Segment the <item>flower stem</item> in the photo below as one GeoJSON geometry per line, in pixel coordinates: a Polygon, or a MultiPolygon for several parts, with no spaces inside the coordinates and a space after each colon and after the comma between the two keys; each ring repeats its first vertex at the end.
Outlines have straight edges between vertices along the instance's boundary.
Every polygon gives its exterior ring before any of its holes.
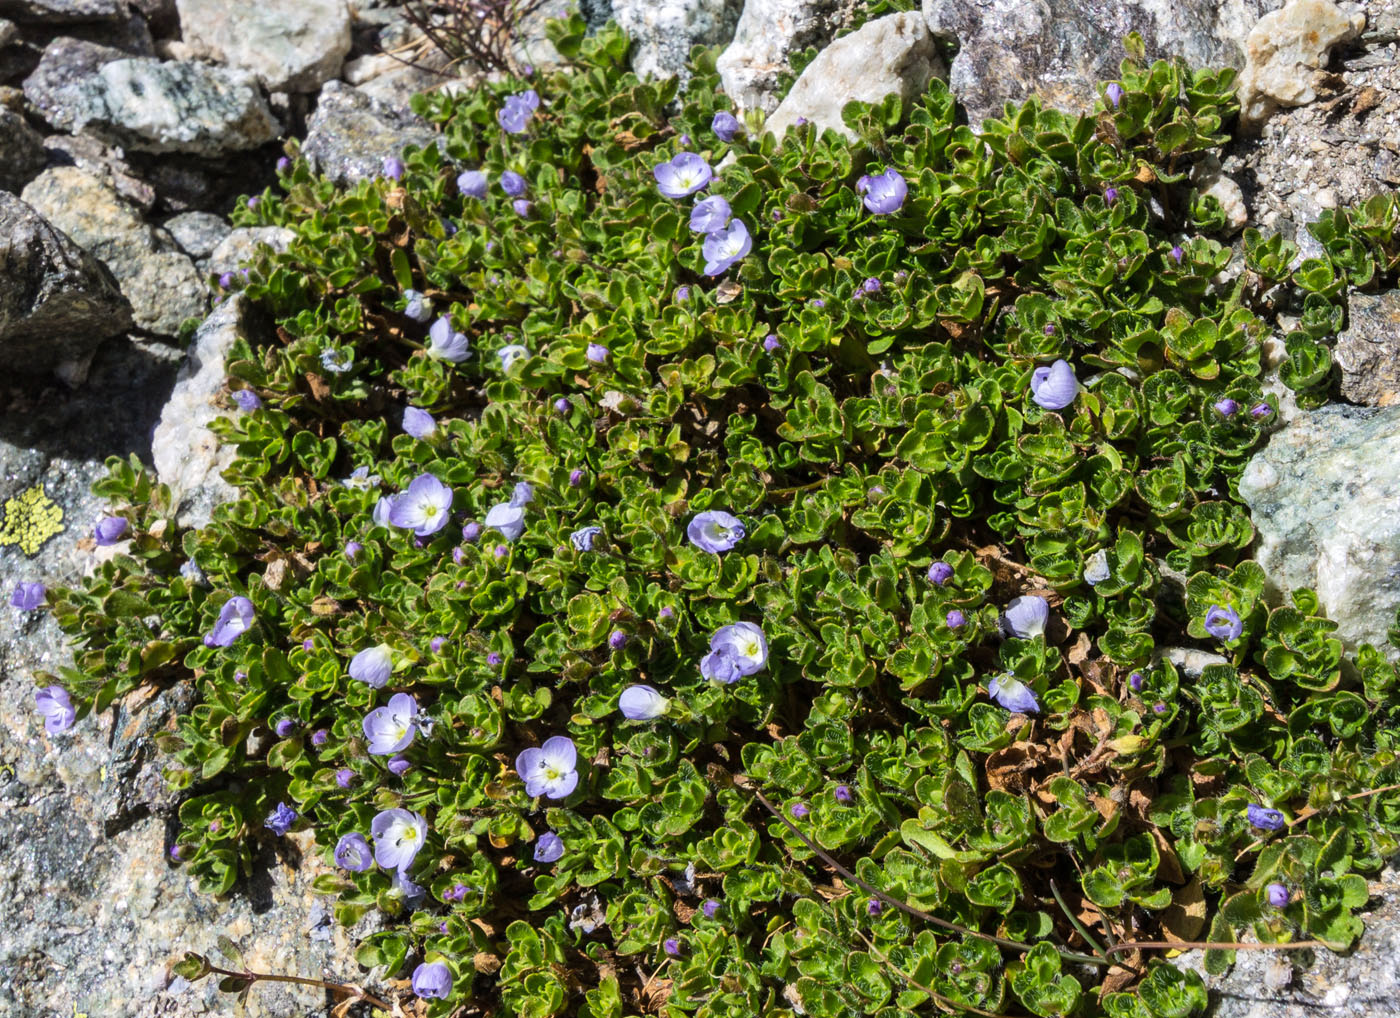
{"type": "Polygon", "coordinates": [[[250,984],[259,981],[279,982],[320,987],[359,1000],[363,1001],[387,1011],[392,1010],[392,1005],[370,994],[357,986],[304,977],[232,970],[210,965],[209,973],[250,980],[250,984]]]}

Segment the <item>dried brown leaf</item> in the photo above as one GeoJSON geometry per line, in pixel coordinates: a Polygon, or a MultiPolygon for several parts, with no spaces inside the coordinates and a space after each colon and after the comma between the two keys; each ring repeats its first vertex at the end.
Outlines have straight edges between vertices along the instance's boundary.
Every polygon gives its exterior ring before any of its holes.
{"type": "Polygon", "coordinates": [[[1193,941],[1198,938],[1205,925],[1206,913],[1206,904],[1200,879],[1194,876],[1190,882],[1174,891],[1172,904],[1161,913],[1160,920],[1165,940],[1175,943],[1193,941]]]}

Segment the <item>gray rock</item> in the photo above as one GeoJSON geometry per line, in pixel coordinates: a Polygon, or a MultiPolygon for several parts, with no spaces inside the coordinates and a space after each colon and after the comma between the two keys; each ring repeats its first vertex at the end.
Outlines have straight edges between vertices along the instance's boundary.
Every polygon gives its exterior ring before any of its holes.
{"type": "Polygon", "coordinates": [[[127,161],[123,150],[108,145],[88,135],[51,134],[44,139],[44,146],[49,165],[74,166],[102,179],[114,187],[121,196],[144,213],[149,212],[157,198],[156,192],[127,161]]]}
{"type": "Polygon", "coordinates": [[[950,85],[975,128],[986,118],[1000,115],[1006,101],[1020,102],[1034,94],[1047,104],[1076,114],[1092,107],[1099,93],[1100,82],[1117,78],[1123,53],[1121,41],[1129,32],[1138,31],[1146,42],[1148,58],[1180,55],[1194,66],[1243,66],[1243,34],[1257,17],[1261,0],[1179,0],[1170,4],[1154,0],[1036,0],[923,0],[923,12],[932,33],[960,46],[950,68],[950,85]]]}
{"type": "Polygon", "coordinates": [[[923,19],[915,12],[901,12],[877,19],[826,47],[804,71],[787,96],[765,123],[765,130],[780,136],[801,117],[813,123],[820,130],[831,128],[854,139],[841,117],[842,106],[852,101],[878,102],[893,92],[907,102],[923,93],[932,79],[947,72],[923,19]]]}
{"type": "Polygon", "coordinates": [[[40,22],[54,24],[95,21],[122,21],[128,16],[127,4],[121,0],[0,0],[0,15],[21,22],[40,22]]]}
{"type": "Polygon", "coordinates": [[[308,122],[306,138],[300,151],[314,169],[339,183],[352,183],[358,180],[380,175],[384,158],[397,155],[408,145],[423,146],[439,143],[439,136],[421,119],[373,99],[362,91],[332,80],[323,88],[315,111],[308,122]]]}
{"type": "Polygon", "coordinates": [[[1313,412],[1298,412],[1249,462],[1238,483],[1239,497],[1249,505],[1257,534],[1255,557],[1268,576],[1270,596],[1279,601],[1295,586],[1314,589],[1327,616],[1339,623],[1335,636],[1351,651],[1364,641],[1387,650],[1386,635],[1400,602],[1400,408],[1373,409],[1334,404],[1313,412]]]}
{"type": "Polygon", "coordinates": [[[1325,64],[1332,48],[1358,36],[1367,21],[1362,13],[1348,14],[1329,0],[1290,0],[1286,6],[1261,18],[1246,40],[1246,64],[1239,83],[1240,115],[1241,123],[1258,125],[1280,106],[1298,106],[1312,102],[1316,97],[1314,86],[1315,72],[1325,64]]]}
{"type": "Polygon", "coordinates": [[[732,39],[744,5],[743,0],[612,0],[612,16],[627,33],[632,42],[631,59],[633,69],[643,78],[680,75],[685,78],[685,67],[692,44],[719,45],[732,39]]]}
{"type": "Polygon", "coordinates": [[[825,47],[843,24],[847,5],[840,0],[746,0],[731,43],[718,58],[717,65],[726,94],[743,109],[757,109],[767,114],[778,106],[779,77],[789,70],[791,55],[810,46],[825,47]]]}
{"type": "Polygon", "coordinates": [[[1350,402],[1370,406],[1385,407],[1400,402],[1400,291],[1388,290],[1376,296],[1357,292],[1349,296],[1349,327],[1339,334],[1333,349],[1334,359],[1342,370],[1341,395],[1350,402]]]}
{"type": "Polygon", "coordinates": [[[152,460],[159,482],[169,485],[178,508],[178,524],[196,528],[208,524],[215,507],[236,497],[236,490],[219,475],[233,461],[234,446],[221,444],[207,426],[216,416],[229,416],[228,400],[223,398],[227,377],[225,359],[232,345],[241,336],[250,336],[266,327],[252,305],[239,294],[234,294],[214,309],[195,334],[186,361],[180,370],[173,390],[152,436],[152,460]]]}
{"type": "Polygon", "coordinates": [[[232,229],[219,243],[203,264],[204,271],[214,275],[236,271],[252,261],[260,246],[266,245],[276,252],[284,252],[295,237],[295,231],[284,227],[269,226],[232,229]]]}
{"type": "Polygon", "coordinates": [[[185,253],[196,259],[207,258],[230,233],[232,228],[222,217],[206,212],[188,212],[174,216],[163,224],[164,228],[185,253]]]}
{"type": "Polygon", "coordinates": [[[296,3],[231,4],[224,0],[177,0],[184,41],[212,58],[254,73],[269,91],[311,92],[338,73],[351,45],[351,18],[344,0],[300,0],[296,3]]]}
{"type": "Polygon", "coordinates": [[[104,338],[125,331],[132,323],[130,307],[107,268],[47,222],[29,206],[8,192],[0,192],[0,360],[12,371],[42,373],[69,361],[83,361],[104,338]]]}
{"type": "Polygon", "coordinates": [[[161,335],[176,336],[185,319],[202,316],[207,306],[207,289],[190,259],[178,251],[169,236],[155,230],[104,181],[76,167],[55,167],[43,173],[24,190],[23,199],[110,269],[131,306],[136,327],[161,335]]]}
{"type": "Polygon", "coordinates": [[[137,151],[160,153],[181,152],[210,156],[255,147],[275,138],[279,130],[251,74],[190,62],[164,62],[151,58],[128,58],[116,50],[66,38],[50,43],[38,68],[25,82],[25,95],[54,127],[74,132],[85,130],[109,142],[137,151]]]}
{"type": "Polygon", "coordinates": [[[46,160],[42,137],[18,114],[7,109],[0,109],[0,188],[17,192],[43,168],[46,160]]]}

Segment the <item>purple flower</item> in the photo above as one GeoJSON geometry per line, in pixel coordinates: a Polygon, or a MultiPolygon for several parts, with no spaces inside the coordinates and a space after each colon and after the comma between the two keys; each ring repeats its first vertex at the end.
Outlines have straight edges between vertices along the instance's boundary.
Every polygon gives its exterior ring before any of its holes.
{"type": "Polygon", "coordinates": [[[383,495],[377,501],[372,516],[375,525],[388,528],[391,524],[391,514],[399,496],[395,495],[383,495]]]}
{"type": "Polygon", "coordinates": [[[395,526],[413,530],[418,537],[426,537],[436,533],[448,522],[453,496],[452,489],[443,484],[431,473],[423,473],[413,480],[408,489],[397,497],[389,514],[391,523],[395,526]]]}
{"type": "Polygon", "coordinates": [[[1002,624],[1005,632],[1012,636],[1023,639],[1027,639],[1043,634],[1049,617],[1049,605],[1044,599],[1032,596],[1023,596],[1012,599],[1002,616],[1002,624]]]}
{"type": "Polygon", "coordinates": [[[1224,642],[1229,642],[1237,639],[1241,636],[1243,628],[1242,620],[1237,611],[1232,607],[1215,605],[1210,607],[1206,614],[1204,621],[1204,627],[1207,633],[1224,642]]]}
{"type": "Polygon", "coordinates": [[[803,820],[810,814],[810,810],[808,806],[800,802],[790,806],[790,813],[794,820],[803,820]]]}
{"type": "Polygon", "coordinates": [[[497,530],[509,541],[514,541],[520,537],[525,528],[524,516],[525,512],[524,507],[513,502],[504,502],[491,507],[485,518],[485,526],[497,530]]]}
{"type": "Polygon", "coordinates": [[[1011,712],[1024,714],[1040,712],[1040,706],[1033,690],[1010,674],[993,677],[988,684],[988,694],[1000,705],[1011,712]]]}
{"type": "Polygon", "coordinates": [[[348,669],[350,677],[377,689],[383,687],[391,677],[393,666],[392,650],[388,644],[381,644],[360,651],[353,657],[348,669]]]}
{"type": "Polygon", "coordinates": [[[1272,407],[1267,403],[1262,402],[1250,408],[1250,415],[1257,420],[1267,417],[1273,412],[1272,407]]]}
{"type": "Polygon", "coordinates": [[[945,615],[945,622],[948,627],[952,629],[960,628],[967,622],[964,613],[960,610],[956,609],[952,609],[945,615]]]}
{"type": "Polygon", "coordinates": [[[324,746],[327,742],[329,738],[329,731],[323,728],[313,732],[310,739],[312,746],[318,748],[324,746]]]}
{"type": "Polygon", "coordinates": [[[425,324],[431,316],[432,310],[432,301],[420,292],[412,289],[408,289],[403,292],[403,298],[405,302],[404,315],[414,321],[425,324]]]}
{"type": "Polygon", "coordinates": [[[721,907],[721,901],[711,898],[705,900],[702,906],[702,912],[706,918],[713,919],[721,907]]]}
{"type": "Polygon", "coordinates": [[[426,999],[446,999],[451,993],[453,982],[451,971],[443,961],[424,962],[417,966],[412,975],[412,990],[418,997],[426,999]]]}
{"type": "Polygon", "coordinates": [[[603,529],[599,526],[585,526],[571,533],[570,540],[573,547],[580,553],[589,552],[593,550],[596,539],[603,529]]]}
{"type": "Polygon", "coordinates": [[[277,836],[285,836],[298,818],[298,813],[284,802],[279,802],[274,812],[268,815],[263,825],[277,836]]]}
{"type": "Polygon", "coordinates": [[[686,285],[682,285],[677,287],[674,293],[674,301],[677,303],[683,303],[689,300],[692,292],[690,286],[686,285]]]}
{"type": "Polygon", "coordinates": [[[715,276],[725,271],[746,256],[752,250],[752,238],[747,228],[741,220],[733,219],[726,228],[707,234],[702,245],[702,252],[706,260],[703,271],[710,276],[715,276]]]}
{"type": "Polygon", "coordinates": [[[227,290],[232,287],[234,280],[232,272],[224,272],[219,276],[218,283],[221,289],[227,290]]]}
{"type": "Polygon", "coordinates": [[[609,356],[609,351],[606,346],[596,343],[591,342],[587,345],[585,354],[588,361],[595,364],[605,364],[609,356]]]}
{"type": "Polygon", "coordinates": [[[94,533],[97,546],[109,546],[118,542],[126,532],[128,527],[128,522],[124,517],[110,516],[99,520],[95,527],[94,533]]]}
{"type": "Polygon", "coordinates": [[[843,783],[836,786],[833,792],[833,796],[838,803],[845,805],[849,804],[853,798],[852,792],[849,785],[843,783]]]}
{"type": "Polygon", "coordinates": [[[696,202],[690,215],[689,228],[695,232],[707,234],[726,229],[732,214],[729,203],[721,195],[712,195],[696,202]]]}
{"type": "Polygon", "coordinates": [[[662,619],[671,619],[674,615],[674,609],[669,605],[663,605],[658,613],[658,617],[662,619]]]}
{"type": "Polygon", "coordinates": [[[402,426],[404,431],[413,438],[422,439],[429,437],[435,432],[436,422],[430,413],[416,407],[410,406],[403,411],[402,426]]]}
{"type": "Polygon", "coordinates": [[[498,559],[505,559],[509,554],[509,549],[507,545],[499,544],[493,549],[494,556],[498,559]]]}
{"type": "Polygon", "coordinates": [[[255,616],[252,603],[247,597],[235,596],[226,601],[222,607],[213,629],[204,638],[203,643],[209,647],[227,647],[251,627],[255,616]]]}
{"type": "Polygon", "coordinates": [[[430,652],[435,654],[439,653],[444,645],[449,639],[444,636],[435,636],[430,640],[429,645],[430,652]]]}
{"type": "Polygon", "coordinates": [[[650,685],[638,684],[627,687],[620,695],[618,703],[619,710],[628,720],[641,721],[653,720],[665,714],[670,701],[650,685]]]}
{"type": "Polygon", "coordinates": [[[35,706],[40,715],[44,717],[46,731],[50,734],[58,734],[71,728],[76,719],[76,711],[66,690],[60,685],[52,685],[35,691],[35,706]]]}
{"type": "Polygon", "coordinates": [[[1047,336],[1051,336],[1055,334],[1057,330],[1055,324],[1051,323],[1047,323],[1043,328],[1042,333],[1047,336]]]}
{"type": "Polygon", "coordinates": [[[507,170],[502,173],[499,182],[501,188],[506,195],[513,198],[524,196],[528,186],[523,176],[513,171],[507,170]]]}
{"type": "Polygon", "coordinates": [[[421,899],[425,893],[423,887],[413,882],[407,875],[404,868],[392,870],[391,879],[392,886],[391,892],[401,897],[406,901],[411,902],[421,899]]]}
{"type": "Polygon", "coordinates": [[[871,898],[867,902],[867,914],[871,917],[878,917],[883,911],[884,905],[879,899],[871,898]]]}
{"type": "Polygon", "coordinates": [[[861,286],[859,291],[867,295],[872,295],[881,291],[882,285],[877,278],[871,277],[865,280],[861,286]]]}
{"type": "Polygon", "coordinates": [[[243,412],[249,413],[261,408],[263,404],[259,396],[250,389],[241,389],[231,392],[231,397],[243,412]]]}
{"type": "Polygon", "coordinates": [[[608,640],[609,646],[614,650],[620,650],[624,648],[629,641],[629,637],[627,633],[622,630],[616,629],[610,634],[608,640]]]}
{"type": "Polygon", "coordinates": [[[275,165],[276,172],[281,173],[287,172],[292,167],[292,160],[285,155],[278,158],[275,165]]]}
{"type": "Polygon", "coordinates": [[[469,544],[474,543],[479,539],[483,528],[481,523],[473,521],[464,525],[461,532],[463,541],[469,544]]]}
{"type": "Polygon", "coordinates": [[[1110,82],[1105,90],[1107,99],[1111,104],[1114,109],[1117,109],[1124,93],[1121,85],[1115,82],[1110,82]]]}
{"type": "Polygon", "coordinates": [[[348,789],[353,782],[355,776],[353,771],[348,768],[341,768],[336,771],[334,777],[338,786],[343,789],[348,789]]]}
{"type": "MultiPolygon", "coordinates": [[[[532,112],[538,109],[540,105],[540,99],[535,90],[530,89],[509,98],[519,103],[532,112]]],[[[533,74],[533,66],[525,65],[522,72],[527,78],[533,74]]]]}
{"type": "Polygon", "coordinates": [[[692,544],[704,551],[717,554],[733,549],[746,534],[744,523],[726,511],[718,510],[707,510],[696,515],[687,527],[687,535],[692,544]]]}
{"type": "Polygon", "coordinates": [[[261,199],[258,195],[248,198],[245,204],[246,208],[250,210],[255,210],[261,205],[261,199]]]}
{"type": "Polygon", "coordinates": [[[390,179],[397,181],[401,179],[405,172],[405,166],[401,158],[391,156],[384,159],[382,163],[382,168],[384,176],[390,179]]]}
{"type": "Polygon", "coordinates": [[[515,213],[522,217],[527,217],[532,213],[533,205],[528,199],[520,198],[512,200],[512,207],[515,213]]]}
{"type": "Polygon", "coordinates": [[[398,693],[391,697],[388,705],[371,711],[363,720],[362,727],[369,744],[368,752],[373,755],[391,755],[404,750],[414,739],[418,706],[415,699],[407,693],[398,693]]]}
{"type": "Polygon", "coordinates": [[[1235,414],[1239,408],[1239,404],[1234,400],[1227,397],[1213,403],[1213,409],[1223,417],[1228,418],[1235,414]]]}
{"type": "Polygon", "coordinates": [[[393,756],[387,763],[386,767],[390,772],[396,776],[401,776],[409,770],[412,766],[411,761],[406,757],[401,754],[393,756]]]}
{"type": "Polygon", "coordinates": [[[343,835],[338,841],[334,850],[334,857],[337,865],[344,869],[357,873],[367,871],[374,863],[373,854],[368,841],[362,834],[353,832],[343,835]]]}
{"type": "Polygon", "coordinates": [[[824,308],[826,305],[823,299],[818,298],[811,301],[811,306],[815,308],[824,308]]]}
{"type": "Polygon", "coordinates": [[[763,347],[766,352],[771,354],[781,348],[781,343],[776,334],[770,333],[765,338],[763,342],[763,347]]]}
{"type": "Polygon", "coordinates": [[[653,174],[658,184],[658,188],[663,196],[674,199],[686,197],[704,188],[713,179],[713,171],[703,158],[691,152],[680,152],[670,160],[654,167],[653,174]]]}
{"type": "Polygon", "coordinates": [[[459,192],[462,196],[482,199],[486,197],[489,185],[487,175],[479,170],[467,170],[460,174],[456,181],[459,192]]]}
{"type": "Polygon", "coordinates": [[[712,130],[720,140],[727,143],[731,142],[741,127],[740,121],[730,113],[726,111],[717,111],[714,115],[711,125],[712,130]]]}
{"type": "Polygon", "coordinates": [[[935,561],[930,566],[927,573],[927,577],[928,581],[938,586],[942,586],[953,576],[954,572],[953,568],[947,563],[942,561],[935,561]]]}
{"type": "Polygon", "coordinates": [[[508,97],[497,115],[498,122],[505,131],[512,134],[523,133],[540,102],[534,90],[529,91],[508,97]]]}
{"type": "Polygon", "coordinates": [[[170,859],[174,862],[178,863],[183,861],[184,846],[176,844],[171,846],[169,851],[170,859]]]}
{"type": "Polygon", "coordinates": [[[470,357],[469,341],[466,335],[454,329],[450,317],[442,316],[429,328],[429,346],[425,349],[428,356],[438,359],[456,363],[466,360],[470,357]]]}
{"type": "Polygon", "coordinates": [[[584,478],[584,470],[577,468],[570,471],[568,482],[571,487],[576,487],[580,486],[584,478]]]}
{"type": "Polygon", "coordinates": [[[352,539],[346,542],[344,549],[344,553],[349,561],[353,562],[358,555],[363,549],[363,545],[359,542],[352,539]]]}
{"type": "Polygon", "coordinates": [[[493,651],[488,653],[486,660],[488,664],[493,667],[498,666],[502,663],[503,659],[502,655],[499,652],[493,651]]]}
{"type": "Polygon", "coordinates": [[[1290,893],[1285,885],[1278,883],[1270,883],[1265,887],[1266,898],[1271,907],[1282,908],[1286,907],[1290,899],[1290,893]]]}
{"type": "Polygon", "coordinates": [[[563,799],[573,792],[579,782],[576,768],[577,752],[573,741],[566,736],[554,736],[544,742],[541,747],[524,749],[517,757],[515,767],[524,782],[526,794],[532,797],[542,795],[550,799],[563,799]]]}
{"type": "Polygon", "coordinates": [[[375,861],[385,869],[407,870],[426,840],[427,826],[422,816],[401,808],[394,808],[380,812],[375,816],[371,824],[371,833],[375,842],[375,861]]]}
{"type": "Polygon", "coordinates": [[[666,954],[673,957],[679,956],[681,952],[681,948],[679,940],[674,937],[668,937],[663,942],[663,949],[666,954]]]}
{"type": "Polygon", "coordinates": [[[12,595],[11,602],[12,606],[22,611],[32,611],[42,606],[46,595],[46,588],[44,583],[37,582],[22,582],[18,583],[12,595]]]}
{"type": "Polygon", "coordinates": [[[1134,691],[1140,691],[1144,682],[1144,676],[1139,672],[1134,672],[1129,675],[1128,685],[1134,691]]]}
{"type": "Polygon", "coordinates": [[[1110,186],[1105,189],[1103,197],[1106,205],[1111,205],[1117,200],[1118,194],[1118,190],[1114,187],[1110,186]]]}
{"type": "Polygon", "coordinates": [[[1184,256],[1184,249],[1179,245],[1174,245],[1170,251],[1170,255],[1177,264],[1180,265],[1184,256]]]}
{"type": "Polygon", "coordinates": [[[552,831],[547,831],[538,838],[532,855],[536,862],[548,864],[556,861],[564,855],[565,847],[560,837],[552,831]]]}
{"type": "Polygon", "coordinates": [[[1284,814],[1278,810],[1251,803],[1247,807],[1246,811],[1249,824],[1257,829],[1271,832],[1282,830],[1286,825],[1286,820],[1284,814]]]}
{"type": "Polygon", "coordinates": [[[1153,709],[1154,713],[1161,714],[1166,713],[1168,709],[1167,705],[1163,702],[1159,701],[1153,705],[1153,709]]]}
{"type": "Polygon", "coordinates": [[[274,730],[279,738],[288,738],[298,727],[297,723],[294,719],[288,718],[283,718],[276,722],[274,730]]]}
{"type": "Polygon", "coordinates": [[[572,405],[566,397],[560,397],[555,400],[553,405],[555,412],[560,415],[566,415],[570,413],[572,405]]]}
{"type": "Polygon", "coordinates": [[[866,209],[872,213],[881,215],[892,214],[900,210],[907,196],[908,190],[905,179],[895,169],[887,169],[884,173],[876,176],[864,176],[857,182],[856,191],[864,195],[863,202],[866,209]]]}
{"type": "Polygon", "coordinates": [[[1030,384],[1033,401],[1043,408],[1049,410],[1063,409],[1073,402],[1079,390],[1079,386],[1072,366],[1063,359],[1058,359],[1049,367],[1038,367],[1033,371],[1030,384]]]}
{"type": "Polygon", "coordinates": [[[710,643],[711,652],[701,659],[700,668],[702,676],[708,680],[730,684],[745,676],[754,674],[765,667],[768,654],[766,639],[760,627],[752,623],[742,621],[720,628],[712,637],[710,643]]]}

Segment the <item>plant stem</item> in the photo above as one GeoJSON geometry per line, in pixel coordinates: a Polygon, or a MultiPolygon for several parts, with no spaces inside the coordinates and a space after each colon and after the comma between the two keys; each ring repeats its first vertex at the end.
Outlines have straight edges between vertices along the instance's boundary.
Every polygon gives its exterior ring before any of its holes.
{"type": "Polygon", "coordinates": [[[238,978],[247,979],[252,982],[265,981],[289,983],[319,987],[363,1001],[387,1011],[392,1010],[392,1005],[369,994],[359,987],[312,978],[245,971],[234,971],[211,965],[208,969],[210,973],[238,978]]]}

